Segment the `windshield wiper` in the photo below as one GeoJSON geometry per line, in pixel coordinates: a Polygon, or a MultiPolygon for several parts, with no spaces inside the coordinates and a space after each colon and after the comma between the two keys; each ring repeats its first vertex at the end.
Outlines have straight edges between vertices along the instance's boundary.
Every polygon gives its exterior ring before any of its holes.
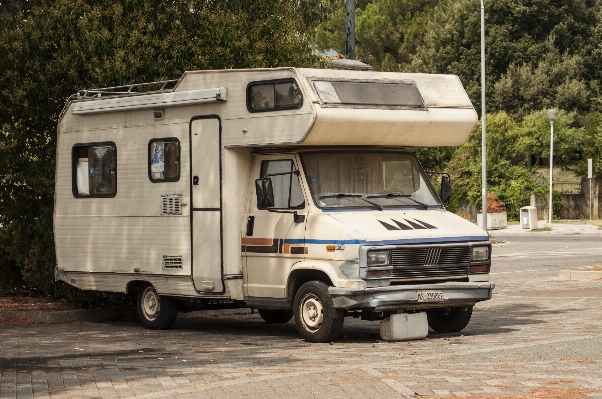
{"type": "Polygon", "coordinates": [[[399,197],[406,198],[422,206],[425,210],[429,208],[427,204],[412,198],[411,199],[411,195],[402,194],[398,193],[386,193],[388,194],[374,195],[367,196],[367,198],[392,198],[399,197]]]}
{"type": "Polygon", "coordinates": [[[364,198],[362,198],[362,194],[341,193],[337,193],[337,194],[324,195],[319,197],[319,199],[328,198],[357,198],[370,204],[376,207],[381,211],[384,210],[382,206],[378,204],[368,200],[364,198]]]}

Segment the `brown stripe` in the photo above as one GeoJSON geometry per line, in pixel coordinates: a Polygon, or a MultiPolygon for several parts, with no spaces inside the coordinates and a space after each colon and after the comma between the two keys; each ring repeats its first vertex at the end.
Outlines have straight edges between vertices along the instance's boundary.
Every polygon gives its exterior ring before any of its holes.
{"type": "Polygon", "coordinates": [[[303,247],[295,246],[290,248],[290,253],[293,254],[307,254],[307,247],[303,247]]]}
{"type": "Polygon", "coordinates": [[[246,252],[249,253],[278,253],[279,245],[279,241],[282,241],[277,239],[273,239],[272,241],[271,239],[270,245],[246,245],[246,252]]]}
{"type": "Polygon", "coordinates": [[[242,240],[242,244],[245,245],[265,245],[269,246],[273,245],[274,241],[274,239],[270,238],[261,238],[243,237],[242,240]]]}
{"type": "Polygon", "coordinates": [[[284,243],[283,246],[283,253],[285,254],[289,254],[291,253],[290,250],[291,247],[290,244],[284,243]]]}

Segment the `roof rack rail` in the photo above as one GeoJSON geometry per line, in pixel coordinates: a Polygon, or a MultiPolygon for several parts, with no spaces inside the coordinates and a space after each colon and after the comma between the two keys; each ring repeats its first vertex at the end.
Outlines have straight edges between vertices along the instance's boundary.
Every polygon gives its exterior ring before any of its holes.
{"type": "Polygon", "coordinates": [[[76,99],[95,98],[100,98],[109,96],[126,95],[142,94],[162,92],[171,92],[174,88],[179,79],[169,80],[144,83],[110,87],[93,89],[81,90],[78,91],[75,96],[76,99]]]}

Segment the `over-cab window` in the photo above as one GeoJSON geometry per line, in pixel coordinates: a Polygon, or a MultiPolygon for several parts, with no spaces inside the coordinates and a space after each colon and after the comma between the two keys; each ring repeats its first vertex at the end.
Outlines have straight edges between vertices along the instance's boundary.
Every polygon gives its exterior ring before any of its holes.
{"type": "Polygon", "coordinates": [[[74,197],[114,197],[116,194],[116,148],[115,143],[111,142],[99,143],[77,144],[72,148],[72,166],[73,174],[72,189],[74,197]]]}
{"type": "Polygon", "coordinates": [[[344,106],[367,107],[389,107],[412,108],[423,108],[424,104],[423,100],[415,84],[404,82],[344,81],[325,81],[315,80],[313,84],[319,96],[323,106],[344,106]]]}
{"type": "Polygon", "coordinates": [[[280,80],[255,82],[250,83],[247,88],[247,107],[250,112],[261,112],[301,108],[303,101],[302,93],[297,82],[293,79],[284,79],[280,80]]]}
{"type": "Polygon", "coordinates": [[[176,138],[163,138],[159,139],[154,139],[149,142],[149,179],[153,182],[171,182],[178,181],[180,177],[180,141],[176,138]]]}
{"type": "MultiPolygon", "coordinates": [[[[261,174],[260,179],[269,178],[271,182],[274,200],[273,205],[269,208],[280,209],[303,209],[305,205],[304,198],[299,179],[298,173],[295,173],[296,169],[292,160],[267,160],[262,162],[261,167],[261,174]]],[[[267,209],[266,206],[258,203],[258,209],[267,209]]]]}

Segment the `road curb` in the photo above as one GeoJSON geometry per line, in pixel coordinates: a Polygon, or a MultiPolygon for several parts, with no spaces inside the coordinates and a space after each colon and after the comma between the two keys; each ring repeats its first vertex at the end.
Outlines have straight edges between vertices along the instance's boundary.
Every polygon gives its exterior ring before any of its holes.
{"type": "Polygon", "coordinates": [[[602,271],[597,271],[577,270],[573,270],[567,269],[569,270],[560,270],[559,277],[563,279],[576,280],[593,280],[602,279],[602,271]]]}
{"type": "MultiPolygon", "coordinates": [[[[126,308],[103,308],[83,309],[61,310],[18,311],[0,311],[0,319],[9,318],[22,318],[29,319],[44,324],[56,324],[80,321],[96,322],[109,321],[138,321],[137,310],[133,307],[126,308]]],[[[251,313],[251,309],[242,308],[238,309],[205,310],[186,313],[179,313],[177,318],[188,318],[229,315],[242,315],[251,313]]]]}

